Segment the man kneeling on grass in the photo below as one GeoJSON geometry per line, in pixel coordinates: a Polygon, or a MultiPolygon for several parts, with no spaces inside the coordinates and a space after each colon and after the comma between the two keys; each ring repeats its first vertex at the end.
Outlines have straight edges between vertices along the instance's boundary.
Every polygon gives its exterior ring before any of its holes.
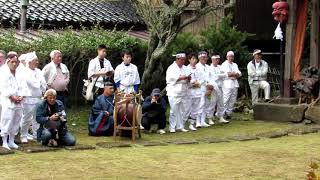
{"type": "Polygon", "coordinates": [[[39,104],[37,108],[36,117],[36,121],[41,125],[37,132],[39,141],[40,139],[43,145],[54,146],[64,145],[69,146],[74,146],[76,142],[74,136],[69,133],[67,129],[67,123],[65,110],[62,102],[56,99],[57,93],[54,89],[50,89],[45,92],[44,101],[39,104]]]}
{"type": "Polygon", "coordinates": [[[158,133],[160,134],[164,134],[165,132],[164,130],[166,126],[166,114],[165,116],[166,108],[166,101],[161,97],[160,93],[160,89],[156,88],[152,91],[151,95],[146,98],[142,106],[143,115],[142,120],[142,125],[145,129],[146,130],[150,130],[151,126],[151,124],[158,124],[158,133]]]}
{"type": "Polygon", "coordinates": [[[113,83],[109,82],[105,82],[104,86],[104,90],[103,94],[97,97],[93,106],[92,109],[89,119],[88,123],[89,135],[94,136],[110,136],[113,134],[114,122],[113,116],[114,106],[114,87],[113,83]]]}

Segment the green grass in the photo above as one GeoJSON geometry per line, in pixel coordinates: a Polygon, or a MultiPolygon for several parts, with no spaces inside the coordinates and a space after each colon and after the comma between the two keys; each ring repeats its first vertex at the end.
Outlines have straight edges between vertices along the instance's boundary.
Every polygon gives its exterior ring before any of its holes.
{"type": "MultiPolygon", "coordinates": [[[[202,143],[194,145],[173,145],[153,147],[147,147],[137,144],[130,148],[120,148],[106,149],[97,146],[97,150],[76,151],[60,150],[62,151],[29,154],[18,151],[13,155],[0,156],[1,168],[0,179],[245,179],[305,179],[307,167],[311,159],[320,159],[320,138],[319,133],[299,136],[291,136],[273,139],[261,139],[256,141],[238,142],[231,142],[212,144],[202,143]]],[[[168,134],[163,135],[153,134],[143,134],[141,141],[162,141],[184,139],[195,139],[207,137],[222,137],[247,134],[252,135],[259,133],[277,130],[285,130],[297,127],[295,124],[271,123],[249,120],[246,115],[237,114],[237,119],[228,125],[219,125],[209,128],[201,129],[196,132],[168,134]]],[[[109,142],[113,141],[111,137],[88,137],[86,127],[87,110],[83,109],[69,111],[69,124],[74,123],[78,125],[69,127],[76,135],[78,143],[94,145],[98,142],[109,142]]],[[[130,141],[122,138],[122,141],[128,142],[130,141]]]]}

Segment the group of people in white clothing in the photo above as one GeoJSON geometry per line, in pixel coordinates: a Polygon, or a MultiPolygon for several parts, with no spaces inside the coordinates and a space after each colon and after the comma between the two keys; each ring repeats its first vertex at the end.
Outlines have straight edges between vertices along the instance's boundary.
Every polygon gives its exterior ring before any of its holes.
{"type": "MultiPolygon", "coordinates": [[[[41,71],[38,67],[39,61],[35,51],[19,55],[12,51],[7,54],[0,49],[0,133],[4,148],[11,149],[17,149],[18,145],[13,141],[20,130],[20,138],[22,143],[26,143],[32,139],[41,139],[41,132],[37,131],[44,128],[38,122],[46,123],[60,119],[57,114],[59,109],[64,111],[65,98],[70,77],[69,71],[66,65],[62,63],[62,53],[56,49],[50,53],[51,62],[46,65],[41,71]],[[54,95],[54,101],[42,102],[41,99],[48,90],[54,95]],[[41,108],[47,113],[37,112],[37,106],[42,103],[41,108]],[[55,104],[55,98],[59,101],[55,104]]],[[[237,65],[234,61],[234,51],[229,51],[226,55],[226,60],[220,65],[220,56],[216,54],[211,56],[211,64],[207,64],[209,57],[207,51],[202,51],[197,54],[191,54],[187,57],[186,53],[179,53],[175,55],[175,60],[168,68],[166,72],[166,90],[170,106],[169,129],[171,133],[178,131],[186,132],[190,130],[195,131],[199,128],[205,128],[215,124],[214,120],[216,116],[219,123],[229,123],[237,97],[239,85],[238,80],[242,75],[237,65]],[[187,59],[189,64],[185,65],[187,59]]],[[[132,59],[131,53],[125,49],[121,53],[122,62],[114,69],[110,61],[106,57],[108,48],[104,45],[99,45],[97,49],[97,57],[89,61],[88,78],[95,82],[97,92],[96,97],[104,93],[107,84],[113,84],[117,91],[122,91],[128,94],[139,92],[140,79],[137,66],[131,63],[132,59]]],[[[254,59],[247,64],[248,80],[252,94],[252,104],[257,103],[259,89],[263,89],[267,102],[270,98],[270,86],[267,81],[268,63],[262,59],[262,51],[257,49],[253,53],[254,59]]],[[[157,101],[160,97],[160,90],[156,89],[149,98],[150,103],[145,106],[152,110],[159,109],[160,113],[165,113],[165,103],[164,99],[157,101]]],[[[76,140],[69,134],[65,133],[65,141],[74,144],[76,140]]],[[[161,134],[165,133],[165,117],[161,122],[161,134]]],[[[46,131],[45,138],[48,143],[52,135],[46,131]]],[[[151,123],[147,122],[148,128],[151,123]]]]}
{"type": "Polygon", "coordinates": [[[58,61],[56,56],[61,56],[61,52],[56,50],[50,54],[53,66],[53,68],[48,65],[46,65],[42,72],[38,67],[39,61],[35,52],[31,52],[19,55],[15,52],[11,51],[6,54],[4,51],[0,51],[1,64],[0,71],[1,76],[0,81],[0,101],[1,107],[0,134],[2,138],[2,147],[9,149],[17,149],[18,145],[14,141],[14,140],[20,129],[20,138],[22,143],[28,143],[28,140],[37,140],[39,125],[36,121],[36,112],[37,106],[41,101],[43,94],[52,83],[56,83],[65,90],[69,81],[69,72],[66,67],[66,66],[61,63],[61,57],[58,61]],[[59,71],[60,66],[65,68],[64,72],[59,71]],[[31,125],[31,134],[28,133],[30,128],[31,125]],[[57,80],[57,76],[62,77],[57,80]]]}
{"type": "Polygon", "coordinates": [[[88,78],[96,82],[95,85],[99,90],[97,91],[97,95],[101,95],[103,93],[104,83],[114,81],[116,89],[124,92],[129,94],[134,92],[138,92],[139,89],[140,79],[137,66],[131,63],[132,59],[131,52],[127,50],[123,50],[120,55],[122,59],[122,63],[120,64],[114,69],[108,59],[106,59],[107,51],[107,47],[104,45],[99,45],[97,49],[98,54],[96,58],[90,60],[88,70],[88,78]]]}
{"type": "MultiPolygon", "coordinates": [[[[226,60],[220,65],[220,57],[218,54],[211,56],[211,65],[208,64],[208,52],[202,51],[197,54],[192,54],[188,55],[189,65],[185,66],[185,62],[187,58],[186,53],[179,53],[175,55],[176,59],[169,67],[166,72],[167,94],[170,106],[169,127],[169,131],[173,133],[177,131],[187,132],[190,130],[195,131],[199,128],[205,128],[215,124],[214,120],[216,116],[219,123],[229,123],[234,107],[235,103],[237,99],[239,84],[238,80],[242,74],[234,60],[234,51],[228,51],[226,55],[226,60]],[[185,127],[187,122],[189,122],[188,128],[185,127]]],[[[270,99],[270,86],[267,80],[268,65],[262,58],[261,50],[255,50],[253,53],[254,59],[248,63],[248,77],[249,83],[252,93],[252,103],[258,102],[258,92],[260,88],[264,89],[266,100],[270,99]]]]}
{"type": "MultiPolygon", "coordinates": [[[[237,86],[225,86],[229,80],[232,81],[237,81],[237,78],[241,76],[241,73],[235,63],[233,63],[233,57],[234,55],[232,51],[228,52],[227,56],[227,60],[221,67],[218,65],[220,57],[217,55],[211,56],[212,62],[211,66],[207,64],[208,58],[208,53],[204,51],[200,51],[197,56],[194,54],[189,55],[189,66],[184,66],[187,57],[185,53],[180,53],[176,54],[176,61],[171,64],[167,70],[166,75],[167,88],[166,88],[170,106],[170,113],[169,120],[170,124],[169,131],[173,133],[177,131],[187,132],[188,131],[185,127],[185,123],[189,121],[189,129],[195,131],[199,128],[204,127],[202,128],[208,127],[214,124],[213,118],[215,114],[221,123],[228,123],[229,121],[225,120],[224,115],[231,115],[233,104],[233,97],[237,95],[229,92],[236,92],[237,86]],[[220,90],[228,87],[227,94],[220,90]]],[[[237,82],[235,82],[231,85],[236,85],[237,82]]]]}

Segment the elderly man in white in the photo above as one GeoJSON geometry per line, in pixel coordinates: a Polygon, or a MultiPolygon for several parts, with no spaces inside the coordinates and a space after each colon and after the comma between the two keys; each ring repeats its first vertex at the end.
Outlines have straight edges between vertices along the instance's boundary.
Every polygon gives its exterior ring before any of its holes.
{"type": "MultiPolygon", "coordinates": [[[[2,50],[0,50],[0,74],[3,74],[1,73],[4,66],[3,65],[5,64],[6,58],[6,52],[2,50]]],[[[1,108],[2,110],[1,101],[0,103],[0,120],[1,118],[1,108]]],[[[1,122],[0,124],[0,130],[1,128],[1,122]]],[[[1,91],[0,94],[1,96],[1,91]]]]}
{"type": "Polygon", "coordinates": [[[258,101],[258,92],[260,88],[264,90],[265,99],[267,102],[270,98],[270,86],[268,82],[267,83],[268,64],[266,61],[262,60],[262,51],[258,49],[255,49],[253,53],[254,59],[248,63],[247,67],[248,73],[248,81],[250,86],[252,97],[252,104],[257,103],[258,101]]]}
{"type": "Polygon", "coordinates": [[[18,64],[19,66],[19,61],[17,57],[17,53],[13,52],[9,52],[7,58],[7,63],[2,70],[3,70],[2,75],[4,75],[0,79],[0,86],[2,107],[1,124],[1,135],[3,143],[3,147],[7,149],[17,149],[18,145],[15,144],[14,139],[18,132],[21,119],[22,115],[23,101],[25,96],[30,96],[30,92],[29,92],[24,78],[25,74],[17,71],[18,64]]]}
{"type": "Polygon", "coordinates": [[[188,87],[191,77],[187,68],[184,64],[185,63],[186,55],[185,53],[177,53],[176,56],[176,61],[171,64],[168,68],[166,72],[166,81],[167,85],[166,89],[169,102],[170,106],[170,112],[169,121],[170,125],[169,130],[171,133],[175,133],[177,129],[178,130],[184,132],[189,132],[183,127],[188,118],[188,99],[187,95],[188,87]]]}
{"type": "Polygon", "coordinates": [[[226,59],[224,63],[222,63],[221,68],[222,71],[227,74],[227,77],[224,79],[222,89],[223,93],[224,113],[225,114],[227,119],[230,119],[234,108],[234,105],[237,99],[239,84],[237,79],[242,75],[236,63],[234,63],[234,52],[232,51],[228,51],[227,54],[227,61],[226,59]]]}
{"type": "Polygon", "coordinates": [[[228,77],[226,73],[222,71],[221,67],[219,64],[220,60],[220,56],[219,55],[215,55],[211,57],[212,62],[210,66],[211,68],[210,75],[210,80],[214,81],[215,83],[215,93],[216,97],[211,108],[213,108],[212,111],[216,111],[215,115],[219,118],[219,122],[222,123],[229,123],[229,121],[225,120],[224,117],[224,113],[223,94],[222,88],[223,84],[223,80],[228,77]]]}
{"type": "Polygon", "coordinates": [[[206,106],[204,106],[205,104],[206,99],[205,95],[207,90],[207,86],[209,81],[210,66],[206,64],[208,59],[208,55],[207,52],[203,51],[202,51],[198,53],[199,62],[197,63],[196,68],[201,72],[200,79],[199,81],[202,94],[201,95],[201,101],[199,105],[200,106],[199,111],[200,109],[201,116],[200,121],[197,121],[196,123],[196,127],[208,127],[210,126],[209,124],[215,124],[212,121],[212,120],[208,111],[210,107],[206,106]],[[209,121],[208,125],[205,121],[208,116],[209,121]]]}
{"type": "Polygon", "coordinates": [[[110,76],[112,76],[114,72],[114,70],[109,60],[105,58],[107,54],[107,47],[104,45],[99,45],[97,49],[98,54],[97,57],[91,60],[90,59],[88,70],[88,79],[93,79],[91,80],[96,81],[95,86],[99,89],[98,94],[99,95],[103,93],[104,86],[104,82],[110,81],[110,76]]]}
{"type": "Polygon", "coordinates": [[[36,121],[36,107],[39,102],[41,102],[41,98],[46,89],[46,82],[42,73],[40,69],[37,68],[39,63],[38,57],[37,57],[35,52],[32,52],[25,55],[26,64],[25,77],[27,85],[28,88],[31,94],[31,96],[27,96],[24,101],[23,108],[23,117],[20,126],[21,142],[24,143],[28,143],[28,131],[31,124],[32,126],[32,139],[37,139],[37,131],[39,127],[39,125],[36,121]]]}
{"type": "Polygon", "coordinates": [[[121,53],[121,57],[123,61],[120,65],[117,66],[114,73],[114,79],[115,85],[118,91],[122,91],[128,94],[136,92],[138,92],[139,89],[140,79],[137,66],[131,63],[132,59],[132,57],[131,53],[127,50],[123,50],[121,53]]]}
{"type": "Polygon", "coordinates": [[[65,98],[67,94],[68,89],[67,88],[68,85],[70,80],[70,76],[69,71],[66,65],[62,63],[62,53],[58,50],[54,50],[50,53],[51,61],[51,62],[44,67],[42,71],[45,79],[47,83],[48,89],[52,89],[56,90],[57,94],[57,99],[61,101],[65,104],[65,98]]]}

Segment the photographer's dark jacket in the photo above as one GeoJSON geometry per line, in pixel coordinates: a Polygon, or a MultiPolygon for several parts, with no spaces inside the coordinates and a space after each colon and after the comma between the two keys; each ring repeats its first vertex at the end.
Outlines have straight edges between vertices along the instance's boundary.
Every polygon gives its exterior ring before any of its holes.
{"type": "Polygon", "coordinates": [[[64,107],[62,102],[58,100],[56,100],[56,102],[53,108],[50,108],[50,106],[46,100],[45,100],[38,104],[36,112],[36,120],[40,125],[40,127],[37,132],[37,138],[40,139],[40,136],[45,125],[49,120],[49,118],[52,114],[60,112],[64,118],[65,119],[66,119],[66,115],[64,107]]]}
{"type": "Polygon", "coordinates": [[[166,109],[166,101],[161,97],[158,98],[157,103],[156,105],[155,103],[153,104],[151,103],[152,97],[150,96],[148,96],[145,100],[142,105],[142,110],[143,116],[145,116],[151,118],[161,115],[165,115],[166,109]]]}
{"type": "Polygon", "coordinates": [[[114,97],[113,95],[109,96],[106,96],[102,94],[102,95],[98,96],[96,100],[95,99],[95,104],[93,105],[92,110],[89,117],[88,124],[89,135],[96,136],[111,136],[113,133],[113,129],[114,121],[113,117],[114,105],[113,100],[114,102],[114,97]],[[109,111],[109,115],[108,117],[105,115],[105,111],[109,111]]]}

